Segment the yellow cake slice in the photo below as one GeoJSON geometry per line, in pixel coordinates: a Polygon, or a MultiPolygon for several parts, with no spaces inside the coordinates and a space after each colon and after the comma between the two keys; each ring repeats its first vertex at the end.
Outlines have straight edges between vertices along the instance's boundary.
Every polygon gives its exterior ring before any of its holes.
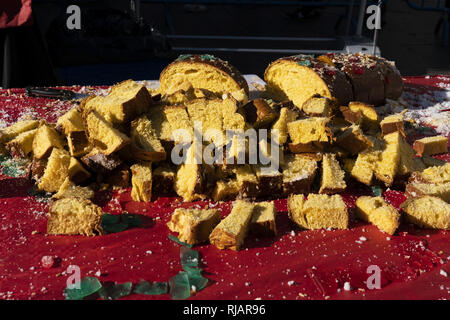
{"type": "Polygon", "coordinates": [[[109,155],[119,150],[130,143],[130,138],[112,126],[111,123],[107,122],[100,114],[95,111],[92,111],[87,114],[85,118],[85,122],[87,130],[87,135],[90,142],[97,147],[100,151],[106,155],[109,155]]]}
{"type": "Polygon", "coordinates": [[[51,153],[49,157],[43,174],[38,184],[38,188],[47,192],[57,192],[66,179],[69,175],[69,167],[71,158],[69,153],[63,149],[53,148],[51,153]]]}
{"type": "Polygon", "coordinates": [[[66,178],[62,185],[60,187],[57,193],[52,196],[53,199],[73,198],[77,198],[88,199],[90,200],[94,198],[94,192],[91,188],[87,187],[83,187],[76,185],[68,178],[66,178]]]}
{"type": "Polygon", "coordinates": [[[279,144],[282,145],[286,143],[288,138],[288,123],[293,122],[299,118],[299,112],[293,109],[294,105],[290,107],[284,106],[280,108],[279,115],[278,119],[276,120],[272,126],[272,130],[278,130],[279,144]]]}
{"type": "Polygon", "coordinates": [[[241,200],[234,201],[233,207],[229,215],[216,226],[209,237],[210,243],[220,249],[231,249],[237,251],[240,249],[248,232],[255,205],[249,202],[241,200]]]}
{"type": "Polygon", "coordinates": [[[321,183],[319,193],[331,194],[341,192],[346,188],[345,176],[345,172],[341,168],[339,163],[336,158],[335,154],[327,153],[323,155],[322,166],[322,170],[321,183]]]}
{"type": "Polygon", "coordinates": [[[281,58],[271,63],[265,71],[264,78],[267,84],[266,86],[267,96],[277,101],[282,101],[291,100],[300,109],[308,99],[317,94],[330,98],[335,97],[341,105],[345,105],[354,98],[351,85],[346,78],[344,73],[336,68],[331,64],[318,60],[311,56],[305,55],[294,56],[281,58]]]}
{"type": "Polygon", "coordinates": [[[415,197],[407,199],[401,206],[401,208],[405,214],[407,221],[411,222],[421,227],[426,228],[437,229],[450,230],[450,205],[441,199],[433,196],[422,196],[420,197],[415,197]]]}
{"type": "Polygon", "coordinates": [[[330,117],[337,108],[337,103],[336,99],[327,97],[323,97],[319,95],[315,95],[303,103],[302,108],[303,112],[310,116],[323,117],[330,117]]]}
{"type": "Polygon", "coordinates": [[[130,121],[148,109],[152,103],[152,99],[146,87],[137,83],[132,80],[126,80],[111,87],[111,92],[106,96],[91,96],[84,100],[80,106],[84,115],[94,110],[108,122],[115,124],[125,123],[130,121]]]}
{"type": "Polygon", "coordinates": [[[399,132],[395,132],[384,136],[385,146],[381,153],[378,161],[375,167],[375,176],[387,186],[391,186],[398,171],[401,155],[400,146],[402,137],[399,132]]]}
{"type": "Polygon", "coordinates": [[[363,129],[368,130],[378,130],[379,126],[379,117],[373,105],[368,104],[363,102],[353,101],[354,102],[350,102],[348,106],[350,110],[354,112],[358,112],[358,111],[362,113],[362,125],[363,129]]]}
{"type": "Polygon", "coordinates": [[[260,202],[255,204],[252,217],[250,224],[250,233],[260,236],[276,236],[277,233],[276,228],[276,217],[277,211],[273,202],[260,202]]]}
{"type": "Polygon", "coordinates": [[[26,131],[20,134],[6,144],[6,148],[12,157],[16,157],[23,158],[27,157],[32,151],[33,140],[36,133],[38,129],[31,129],[33,130],[26,131]]]}
{"type": "Polygon", "coordinates": [[[289,136],[293,144],[307,144],[313,142],[328,142],[331,136],[331,131],[327,125],[331,118],[321,117],[312,117],[310,118],[303,119],[288,123],[287,125],[289,136]]]}
{"type": "Polygon", "coordinates": [[[32,145],[33,157],[40,159],[49,156],[50,153],[53,147],[60,148],[64,148],[64,141],[60,135],[52,126],[43,121],[42,120],[34,136],[32,145]]]}
{"type": "Polygon", "coordinates": [[[3,144],[13,139],[19,135],[20,134],[27,131],[37,128],[39,124],[39,120],[25,120],[23,121],[19,121],[7,127],[0,129],[0,144],[3,144]]]}
{"type": "Polygon", "coordinates": [[[130,167],[132,174],[132,187],[131,196],[134,201],[143,201],[147,202],[151,201],[152,193],[152,162],[141,162],[135,164],[130,167]]]}
{"type": "Polygon", "coordinates": [[[136,159],[147,161],[151,161],[155,162],[164,160],[166,157],[166,153],[159,139],[158,139],[156,131],[153,128],[151,122],[146,115],[143,115],[138,118],[132,121],[131,126],[130,132],[131,138],[131,146],[133,155],[136,159]]]}
{"type": "Polygon", "coordinates": [[[63,115],[57,119],[56,128],[59,131],[65,135],[68,135],[69,133],[76,132],[85,131],[85,128],[83,120],[81,114],[77,108],[72,108],[63,115]]]}
{"type": "Polygon", "coordinates": [[[392,235],[394,234],[399,225],[400,215],[396,209],[391,205],[385,202],[383,198],[379,197],[362,196],[357,199],[355,204],[356,208],[356,212],[358,217],[363,220],[371,223],[378,227],[382,231],[392,235]]]}
{"type": "Polygon", "coordinates": [[[373,178],[375,169],[380,157],[381,151],[373,149],[369,149],[360,153],[357,158],[351,170],[351,176],[360,182],[370,186],[372,183],[373,178]]]}
{"type": "Polygon", "coordinates": [[[163,95],[167,92],[173,92],[184,85],[187,81],[195,88],[201,88],[209,90],[219,97],[226,93],[230,93],[240,102],[246,102],[249,92],[248,84],[239,71],[226,61],[220,59],[208,54],[196,55],[186,54],[181,56],[162,71],[160,75],[160,91],[163,95]]]}
{"type": "Polygon", "coordinates": [[[419,156],[427,156],[444,153],[448,153],[448,139],[443,136],[434,136],[432,137],[428,137],[417,140],[414,142],[413,147],[419,156]]]}
{"type": "Polygon", "coordinates": [[[347,208],[341,196],[339,195],[325,195],[309,194],[306,201],[301,193],[300,195],[291,195],[288,199],[288,212],[290,219],[303,229],[325,229],[329,228],[338,229],[348,229],[348,220],[349,218],[347,208]]]}
{"type": "Polygon", "coordinates": [[[191,209],[177,208],[172,215],[170,221],[166,224],[170,230],[178,233],[178,239],[189,244],[197,244],[207,242],[212,231],[220,221],[220,215],[218,210],[214,209],[191,209]]]}
{"type": "Polygon", "coordinates": [[[49,218],[47,224],[47,234],[52,235],[79,235],[92,236],[98,234],[102,234],[101,222],[102,214],[101,208],[86,199],[71,197],[73,198],[65,198],[55,201],[50,205],[49,214],[49,218]]]}

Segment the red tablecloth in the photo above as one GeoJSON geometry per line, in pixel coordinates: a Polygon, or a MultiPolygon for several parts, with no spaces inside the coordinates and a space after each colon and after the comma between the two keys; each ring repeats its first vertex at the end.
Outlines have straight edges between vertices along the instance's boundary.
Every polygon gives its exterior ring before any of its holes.
{"type": "MultiPolygon", "coordinates": [[[[278,236],[273,239],[259,239],[249,236],[242,251],[221,251],[210,245],[195,247],[201,254],[201,264],[210,283],[204,290],[194,295],[192,299],[434,299],[450,298],[450,278],[443,276],[441,270],[450,275],[450,235],[447,231],[421,230],[409,225],[402,225],[396,235],[389,237],[371,225],[353,220],[349,231],[299,231],[287,217],[286,199],[275,201],[279,212],[277,219],[278,236]],[[368,290],[365,283],[369,275],[366,268],[376,264],[381,270],[382,290],[368,290]],[[349,282],[353,290],[342,290],[345,282],[349,282]]],[[[26,194],[31,185],[26,179],[1,177],[0,185],[0,298],[21,299],[62,299],[67,277],[64,272],[69,265],[79,265],[83,277],[100,274],[99,281],[136,282],[142,279],[153,281],[166,281],[181,270],[178,245],[168,239],[167,222],[175,207],[206,206],[209,202],[182,203],[179,198],[160,198],[150,203],[138,203],[131,201],[129,191],[121,194],[104,192],[94,200],[104,207],[105,212],[118,213],[126,211],[152,217],[152,223],[145,227],[97,237],[69,236],[45,236],[48,204],[26,194]],[[62,262],[54,268],[44,269],[40,262],[43,255],[56,255],[62,262]]],[[[62,112],[71,106],[67,103],[42,99],[23,98],[23,90],[0,91],[0,119],[9,124],[25,114],[44,116],[53,122],[62,112]]],[[[430,94],[450,85],[450,77],[405,78],[407,92],[417,94],[430,94]]],[[[356,197],[362,194],[371,194],[371,189],[353,183],[343,195],[349,208],[353,208],[356,197]]],[[[397,207],[405,199],[401,192],[389,190],[382,195],[397,207]]],[[[124,299],[168,299],[169,295],[154,296],[132,295],[124,299]]],[[[225,216],[230,211],[230,202],[217,205],[225,216]]],[[[440,156],[448,161],[450,156],[440,156]]]]}
{"type": "Polygon", "coordinates": [[[0,28],[5,28],[23,26],[31,25],[33,20],[32,15],[32,8],[31,6],[32,0],[2,0],[0,13],[0,28]]]}

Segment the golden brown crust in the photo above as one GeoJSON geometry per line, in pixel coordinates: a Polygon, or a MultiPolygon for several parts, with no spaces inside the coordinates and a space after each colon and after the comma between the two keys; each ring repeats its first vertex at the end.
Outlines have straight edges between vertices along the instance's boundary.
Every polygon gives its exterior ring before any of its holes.
{"type": "Polygon", "coordinates": [[[209,239],[211,244],[222,250],[225,249],[230,249],[236,251],[238,251],[240,244],[237,243],[237,240],[236,235],[234,235],[226,231],[219,228],[215,228],[210,235],[209,239]]]}

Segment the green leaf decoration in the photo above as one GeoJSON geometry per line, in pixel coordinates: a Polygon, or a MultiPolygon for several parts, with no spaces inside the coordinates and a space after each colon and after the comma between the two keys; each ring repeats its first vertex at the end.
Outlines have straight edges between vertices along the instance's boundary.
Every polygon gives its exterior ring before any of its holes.
{"type": "Polygon", "coordinates": [[[170,287],[169,293],[172,299],[177,300],[181,300],[186,299],[190,297],[190,285],[188,276],[186,272],[179,272],[178,274],[172,277],[169,281],[169,289],[170,287]]]}
{"type": "Polygon", "coordinates": [[[99,294],[102,299],[105,300],[115,300],[128,295],[131,293],[132,283],[133,282],[125,282],[127,283],[119,284],[114,284],[110,286],[104,286],[99,290],[99,294]]]}
{"type": "Polygon", "coordinates": [[[204,277],[201,274],[203,269],[199,268],[186,267],[186,273],[187,273],[190,286],[194,286],[196,291],[200,291],[205,288],[208,283],[208,279],[204,277]]]}
{"type": "Polygon", "coordinates": [[[82,279],[81,280],[79,284],[79,289],[75,288],[66,288],[64,291],[65,297],[66,295],[66,300],[81,300],[88,296],[92,295],[98,291],[102,288],[102,286],[98,279],[94,277],[86,277],[82,279]]]}
{"type": "Polygon", "coordinates": [[[142,220],[140,216],[135,214],[124,214],[126,215],[121,215],[121,219],[122,223],[126,224],[131,228],[136,227],[140,227],[142,224],[142,220]]]}
{"type": "Polygon", "coordinates": [[[102,214],[102,220],[101,225],[103,230],[108,233],[114,233],[121,232],[125,230],[130,228],[139,227],[142,225],[142,221],[139,215],[129,214],[111,215],[113,214],[102,214]]]}
{"type": "Polygon", "coordinates": [[[371,189],[372,187],[372,191],[373,195],[378,197],[382,195],[382,190],[380,186],[372,186],[371,189]]]}
{"type": "Polygon", "coordinates": [[[151,283],[147,281],[142,281],[135,285],[135,287],[133,293],[139,294],[150,295],[155,295],[166,294],[168,291],[168,284],[165,282],[155,282],[151,283]]]}
{"type": "Polygon", "coordinates": [[[201,54],[201,59],[204,60],[209,61],[213,61],[217,59],[215,56],[208,54],[203,54],[202,56],[201,54]]]}
{"type": "Polygon", "coordinates": [[[193,55],[189,54],[182,54],[184,55],[180,55],[176,60],[176,61],[180,61],[185,60],[191,57],[193,55]]]}
{"type": "Polygon", "coordinates": [[[191,248],[194,246],[191,244],[189,244],[185,242],[180,241],[177,237],[172,235],[168,235],[168,238],[173,241],[176,242],[176,243],[189,248],[191,248]]]}
{"type": "Polygon", "coordinates": [[[184,246],[180,248],[180,256],[181,264],[184,268],[184,266],[191,267],[197,267],[198,265],[199,259],[199,255],[198,251],[190,249],[190,248],[184,246]]]}
{"type": "Polygon", "coordinates": [[[308,67],[312,65],[312,63],[308,60],[305,60],[297,62],[298,65],[308,67]]]}

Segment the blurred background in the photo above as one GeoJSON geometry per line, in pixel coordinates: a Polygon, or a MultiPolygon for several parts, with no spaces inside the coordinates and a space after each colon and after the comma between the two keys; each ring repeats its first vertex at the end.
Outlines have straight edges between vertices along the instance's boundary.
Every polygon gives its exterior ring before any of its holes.
{"type": "MultiPolygon", "coordinates": [[[[7,87],[70,85],[109,85],[125,79],[146,80],[158,79],[163,68],[181,53],[210,53],[228,61],[245,74],[256,74],[262,77],[265,67],[278,57],[302,53],[318,54],[325,52],[372,52],[374,31],[367,28],[366,22],[372,14],[366,12],[367,7],[380,1],[343,0],[339,1],[241,0],[168,0],[164,1],[140,0],[59,0],[0,0],[0,60],[2,80],[0,86],[7,87]]],[[[378,51],[383,57],[394,60],[403,75],[450,74],[450,49],[448,45],[448,34],[450,14],[450,0],[436,1],[386,0],[382,2],[381,26],[377,43],[378,51]]]]}

